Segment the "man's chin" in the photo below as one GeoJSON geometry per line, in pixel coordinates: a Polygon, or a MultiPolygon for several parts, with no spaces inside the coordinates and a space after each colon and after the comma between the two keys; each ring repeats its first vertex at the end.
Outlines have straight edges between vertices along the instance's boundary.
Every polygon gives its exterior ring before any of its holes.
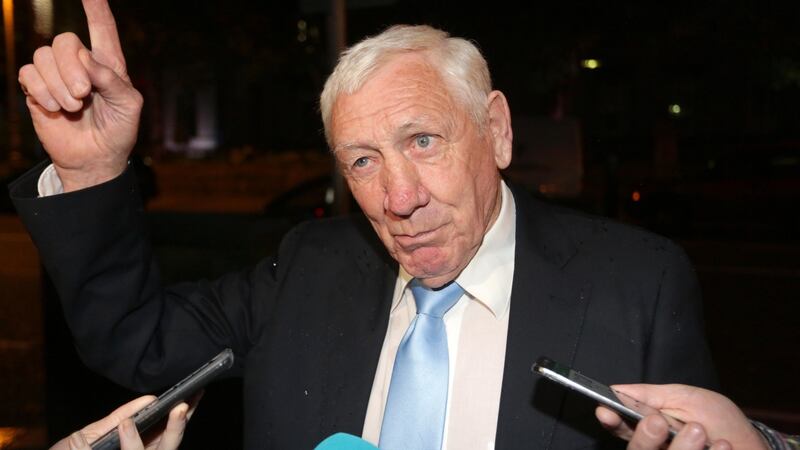
{"type": "Polygon", "coordinates": [[[409,253],[402,254],[399,262],[408,273],[416,278],[436,280],[441,280],[442,284],[452,280],[457,276],[457,272],[454,267],[444,256],[439,249],[431,248],[421,248],[409,253]]]}

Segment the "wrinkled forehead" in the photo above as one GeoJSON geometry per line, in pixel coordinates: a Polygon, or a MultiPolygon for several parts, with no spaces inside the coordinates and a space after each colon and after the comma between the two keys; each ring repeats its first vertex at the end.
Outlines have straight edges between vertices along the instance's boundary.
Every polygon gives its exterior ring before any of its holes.
{"type": "Polygon", "coordinates": [[[419,54],[406,54],[397,56],[376,69],[362,86],[351,94],[341,94],[334,103],[331,125],[335,146],[354,125],[360,127],[388,127],[383,132],[417,121],[453,121],[464,116],[463,108],[456,103],[440,74],[432,64],[419,54]]]}

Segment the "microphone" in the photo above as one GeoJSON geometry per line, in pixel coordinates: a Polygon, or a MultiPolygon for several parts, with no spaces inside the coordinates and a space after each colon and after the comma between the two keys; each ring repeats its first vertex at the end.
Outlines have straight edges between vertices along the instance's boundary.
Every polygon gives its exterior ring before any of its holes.
{"type": "Polygon", "coordinates": [[[378,450],[378,448],[366,441],[358,437],[345,433],[337,433],[330,436],[316,446],[314,450],[378,450]]]}

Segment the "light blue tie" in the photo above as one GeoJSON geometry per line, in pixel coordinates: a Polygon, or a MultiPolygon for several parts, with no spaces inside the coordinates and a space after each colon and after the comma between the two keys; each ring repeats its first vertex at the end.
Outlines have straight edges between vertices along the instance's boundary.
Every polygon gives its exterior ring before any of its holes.
{"type": "Polygon", "coordinates": [[[384,450],[439,450],[442,444],[448,388],[448,350],[446,330],[442,317],[461,297],[463,290],[457,283],[453,282],[437,290],[426,289],[416,279],[411,281],[411,288],[417,307],[417,315],[411,323],[400,344],[396,356],[380,436],[379,447],[384,450]]]}

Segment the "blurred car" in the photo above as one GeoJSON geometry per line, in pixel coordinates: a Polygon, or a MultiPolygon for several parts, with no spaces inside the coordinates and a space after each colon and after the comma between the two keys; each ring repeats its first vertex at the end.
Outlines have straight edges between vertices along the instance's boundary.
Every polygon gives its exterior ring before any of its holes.
{"type": "MultiPolygon", "coordinates": [[[[263,212],[266,217],[283,219],[288,220],[292,225],[306,220],[330,217],[337,214],[336,207],[336,197],[335,181],[332,174],[310,179],[275,197],[264,206],[263,212]]],[[[355,212],[360,209],[348,191],[346,191],[348,212],[355,212]]]]}
{"type": "Polygon", "coordinates": [[[800,143],[773,146],[750,146],[719,154],[682,167],[680,176],[671,180],[645,180],[628,187],[625,193],[625,211],[628,219],[654,231],[676,237],[693,238],[800,239],[800,143]]]}

